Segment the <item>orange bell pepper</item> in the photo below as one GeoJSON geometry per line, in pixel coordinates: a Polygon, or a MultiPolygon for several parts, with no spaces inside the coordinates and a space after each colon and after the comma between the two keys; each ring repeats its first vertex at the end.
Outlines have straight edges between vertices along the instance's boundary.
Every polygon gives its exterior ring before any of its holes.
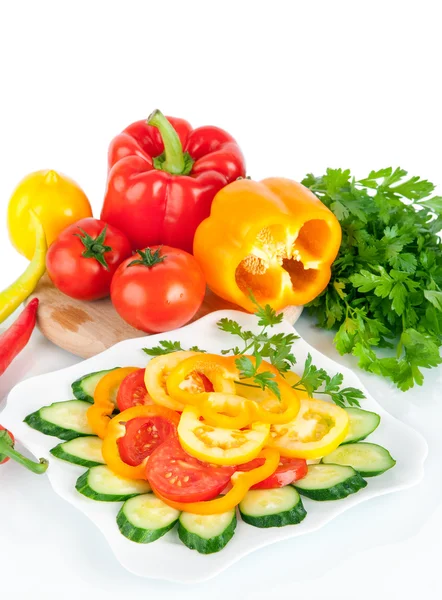
{"type": "Polygon", "coordinates": [[[232,489],[223,496],[210,501],[185,503],[172,501],[163,497],[153,488],[155,495],[172,508],[194,514],[201,515],[221,514],[230,510],[239,504],[251,487],[273,474],[279,465],[280,455],[274,449],[268,448],[260,452],[259,457],[266,459],[263,465],[248,472],[236,472],[232,478],[232,489]]]}
{"type": "Polygon", "coordinates": [[[172,423],[177,427],[179,422],[179,414],[172,410],[161,406],[149,405],[139,405],[123,411],[108,422],[105,436],[103,440],[102,451],[103,457],[107,465],[113,472],[122,477],[130,479],[146,479],[146,463],[149,457],[146,457],[140,465],[133,466],[126,463],[121,459],[118,444],[118,440],[126,434],[126,424],[133,419],[140,417],[163,417],[172,423]]]}
{"type": "Polygon", "coordinates": [[[210,216],[198,226],[194,240],[194,255],[202,268],[208,285],[217,295],[252,312],[256,309],[250,298],[250,291],[260,303],[269,303],[276,311],[288,305],[302,305],[312,300],[324,290],[330,280],[332,263],[337,255],[341,241],[341,229],[338,221],[331,211],[310,191],[299,183],[284,178],[270,178],[259,182],[243,179],[235,181],[218,192],[213,201],[210,216]]]}
{"type": "Polygon", "coordinates": [[[135,367],[127,367],[113,370],[106,374],[99,382],[96,387],[94,394],[94,404],[87,410],[87,420],[92,430],[102,439],[105,437],[106,431],[113,412],[115,408],[115,401],[119,386],[125,377],[139,368],[135,367]]]}

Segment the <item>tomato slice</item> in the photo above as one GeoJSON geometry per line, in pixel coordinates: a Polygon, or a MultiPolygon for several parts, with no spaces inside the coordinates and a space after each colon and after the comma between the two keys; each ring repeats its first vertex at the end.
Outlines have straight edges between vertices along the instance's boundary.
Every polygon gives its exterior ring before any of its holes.
{"type": "Polygon", "coordinates": [[[154,450],[147,463],[146,474],[148,480],[154,489],[167,499],[179,502],[196,502],[210,500],[218,496],[228,484],[232,475],[235,471],[235,467],[222,467],[205,463],[187,454],[180,445],[177,439],[171,439],[154,450]]]}
{"type": "Polygon", "coordinates": [[[144,381],[145,369],[141,369],[129,374],[122,382],[119,388],[117,398],[117,405],[120,411],[123,411],[134,406],[153,404],[153,401],[147,391],[144,381]]]}
{"type": "Polygon", "coordinates": [[[132,466],[138,466],[162,444],[172,436],[176,437],[176,429],[175,425],[163,417],[159,416],[149,416],[147,417],[137,417],[132,419],[125,424],[126,432],[124,436],[120,437],[117,441],[119,453],[123,462],[132,466]]]}
{"type": "MultiPolygon", "coordinates": [[[[303,478],[307,473],[308,467],[305,459],[280,457],[279,464],[275,472],[264,480],[254,485],[251,489],[270,489],[283,487],[303,478]]],[[[260,458],[257,458],[249,462],[238,466],[236,471],[249,471],[258,468],[264,464],[264,459],[260,458]]]]}

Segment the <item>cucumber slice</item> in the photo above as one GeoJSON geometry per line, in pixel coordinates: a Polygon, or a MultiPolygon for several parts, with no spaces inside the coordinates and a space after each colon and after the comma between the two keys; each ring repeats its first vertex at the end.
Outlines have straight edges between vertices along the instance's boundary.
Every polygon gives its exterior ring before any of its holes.
{"type": "Polygon", "coordinates": [[[28,425],[44,434],[56,437],[65,440],[70,440],[82,436],[95,435],[88,423],[87,416],[87,411],[90,407],[90,403],[79,400],[69,400],[71,401],[57,402],[49,406],[43,407],[37,411],[27,416],[24,420],[28,425]]]}
{"type": "Polygon", "coordinates": [[[349,418],[349,429],[347,435],[342,444],[354,443],[363,440],[377,428],[380,422],[380,416],[373,412],[367,411],[357,408],[346,408],[349,418]]]}
{"type": "Polygon", "coordinates": [[[256,527],[264,528],[273,527],[278,527],[300,523],[307,515],[298,492],[291,486],[264,490],[250,490],[246,495],[239,505],[240,514],[244,521],[256,527]]]}
{"type": "Polygon", "coordinates": [[[102,441],[99,437],[93,436],[79,437],[69,441],[60,444],[49,451],[52,455],[62,460],[88,468],[105,464],[102,454],[102,441]]]}
{"type": "Polygon", "coordinates": [[[352,467],[332,464],[315,464],[309,466],[307,475],[293,484],[300,494],[317,501],[329,501],[342,499],[354,493],[367,486],[367,482],[352,467]]]}
{"type": "Polygon", "coordinates": [[[115,474],[106,466],[96,466],[91,468],[78,478],[75,486],[78,492],[94,500],[108,502],[125,501],[133,497],[150,492],[151,489],[147,481],[139,480],[130,480],[119,476],[115,474]]]}
{"type": "Polygon", "coordinates": [[[182,512],[179,518],[178,533],[180,539],[188,548],[197,550],[200,554],[209,554],[217,552],[223,549],[233,536],[237,524],[236,511],[233,509],[224,513],[211,515],[198,515],[182,512]]]}
{"type": "Polygon", "coordinates": [[[180,512],[170,507],[152,493],[148,493],[134,497],[126,501],[120,510],[117,516],[117,523],[121,533],[130,540],[139,543],[150,543],[161,537],[173,527],[179,518],[180,512]]]}
{"type": "MultiPolygon", "coordinates": [[[[93,404],[94,399],[93,399],[96,386],[103,376],[119,367],[116,367],[108,370],[104,370],[87,374],[73,382],[71,386],[74,395],[77,399],[85,401],[93,404]]],[[[114,401],[115,404],[115,398],[114,401]]]]}
{"type": "Polygon", "coordinates": [[[348,465],[352,467],[364,477],[376,476],[381,474],[395,466],[396,462],[387,450],[381,446],[370,443],[362,442],[360,443],[351,443],[339,447],[331,453],[322,459],[322,463],[327,464],[348,465]]]}

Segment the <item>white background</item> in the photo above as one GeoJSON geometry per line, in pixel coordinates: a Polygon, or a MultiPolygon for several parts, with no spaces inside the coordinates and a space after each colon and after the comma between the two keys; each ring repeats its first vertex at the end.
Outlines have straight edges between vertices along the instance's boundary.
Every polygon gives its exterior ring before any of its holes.
{"type": "MultiPolygon", "coordinates": [[[[353,1],[172,1],[11,1],[0,2],[0,289],[10,283],[27,264],[8,244],[5,222],[6,205],[13,188],[27,172],[44,168],[59,170],[73,177],[84,188],[98,216],[105,186],[107,145],[114,134],[157,107],[167,114],[185,117],[194,125],[214,124],[225,128],[237,138],[247,158],[249,175],[256,178],[279,174],[298,179],[311,170],[319,175],[329,166],[350,167],[358,177],[383,166],[398,166],[441,184],[442,37],[439,2],[353,1]]],[[[141,597],[148,594],[167,599],[179,595],[181,599],[268,597],[342,598],[440,598],[439,576],[442,548],[441,395],[442,373],[440,369],[427,374],[424,388],[403,395],[375,377],[361,376],[373,395],[389,410],[424,433],[431,448],[424,481],[418,488],[361,505],[315,534],[267,548],[248,557],[210,583],[187,587],[139,579],[123,571],[94,527],[53,493],[45,477],[37,478],[10,463],[0,470],[0,581],[2,597],[45,599],[141,597]]],[[[70,365],[78,359],[50,345],[37,332],[31,344],[0,381],[0,399],[20,378],[70,365]]],[[[304,316],[297,327],[310,343],[345,364],[354,365],[351,359],[336,356],[329,336],[315,330],[304,316]]]]}

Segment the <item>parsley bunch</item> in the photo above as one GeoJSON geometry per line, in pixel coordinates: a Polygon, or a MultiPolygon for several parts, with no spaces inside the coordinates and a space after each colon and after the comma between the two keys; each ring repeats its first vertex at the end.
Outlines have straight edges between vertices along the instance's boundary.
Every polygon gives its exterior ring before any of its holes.
{"type": "Polygon", "coordinates": [[[337,259],[333,265],[330,283],[324,292],[309,304],[309,311],[317,317],[320,327],[337,330],[334,340],[337,350],[342,354],[351,353],[358,358],[360,368],[389,378],[404,392],[416,384],[422,385],[424,379],[421,369],[434,367],[442,363],[439,350],[442,340],[442,243],[438,234],[442,229],[442,196],[432,196],[434,184],[416,177],[407,178],[407,171],[389,168],[372,171],[366,179],[356,180],[351,176],[350,170],[328,169],[324,176],[316,177],[310,174],[303,181],[335,215],[341,224],[343,239],[337,259]],[[376,348],[391,348],[390,355],[382,357],[376,352],[376,348]]]}

